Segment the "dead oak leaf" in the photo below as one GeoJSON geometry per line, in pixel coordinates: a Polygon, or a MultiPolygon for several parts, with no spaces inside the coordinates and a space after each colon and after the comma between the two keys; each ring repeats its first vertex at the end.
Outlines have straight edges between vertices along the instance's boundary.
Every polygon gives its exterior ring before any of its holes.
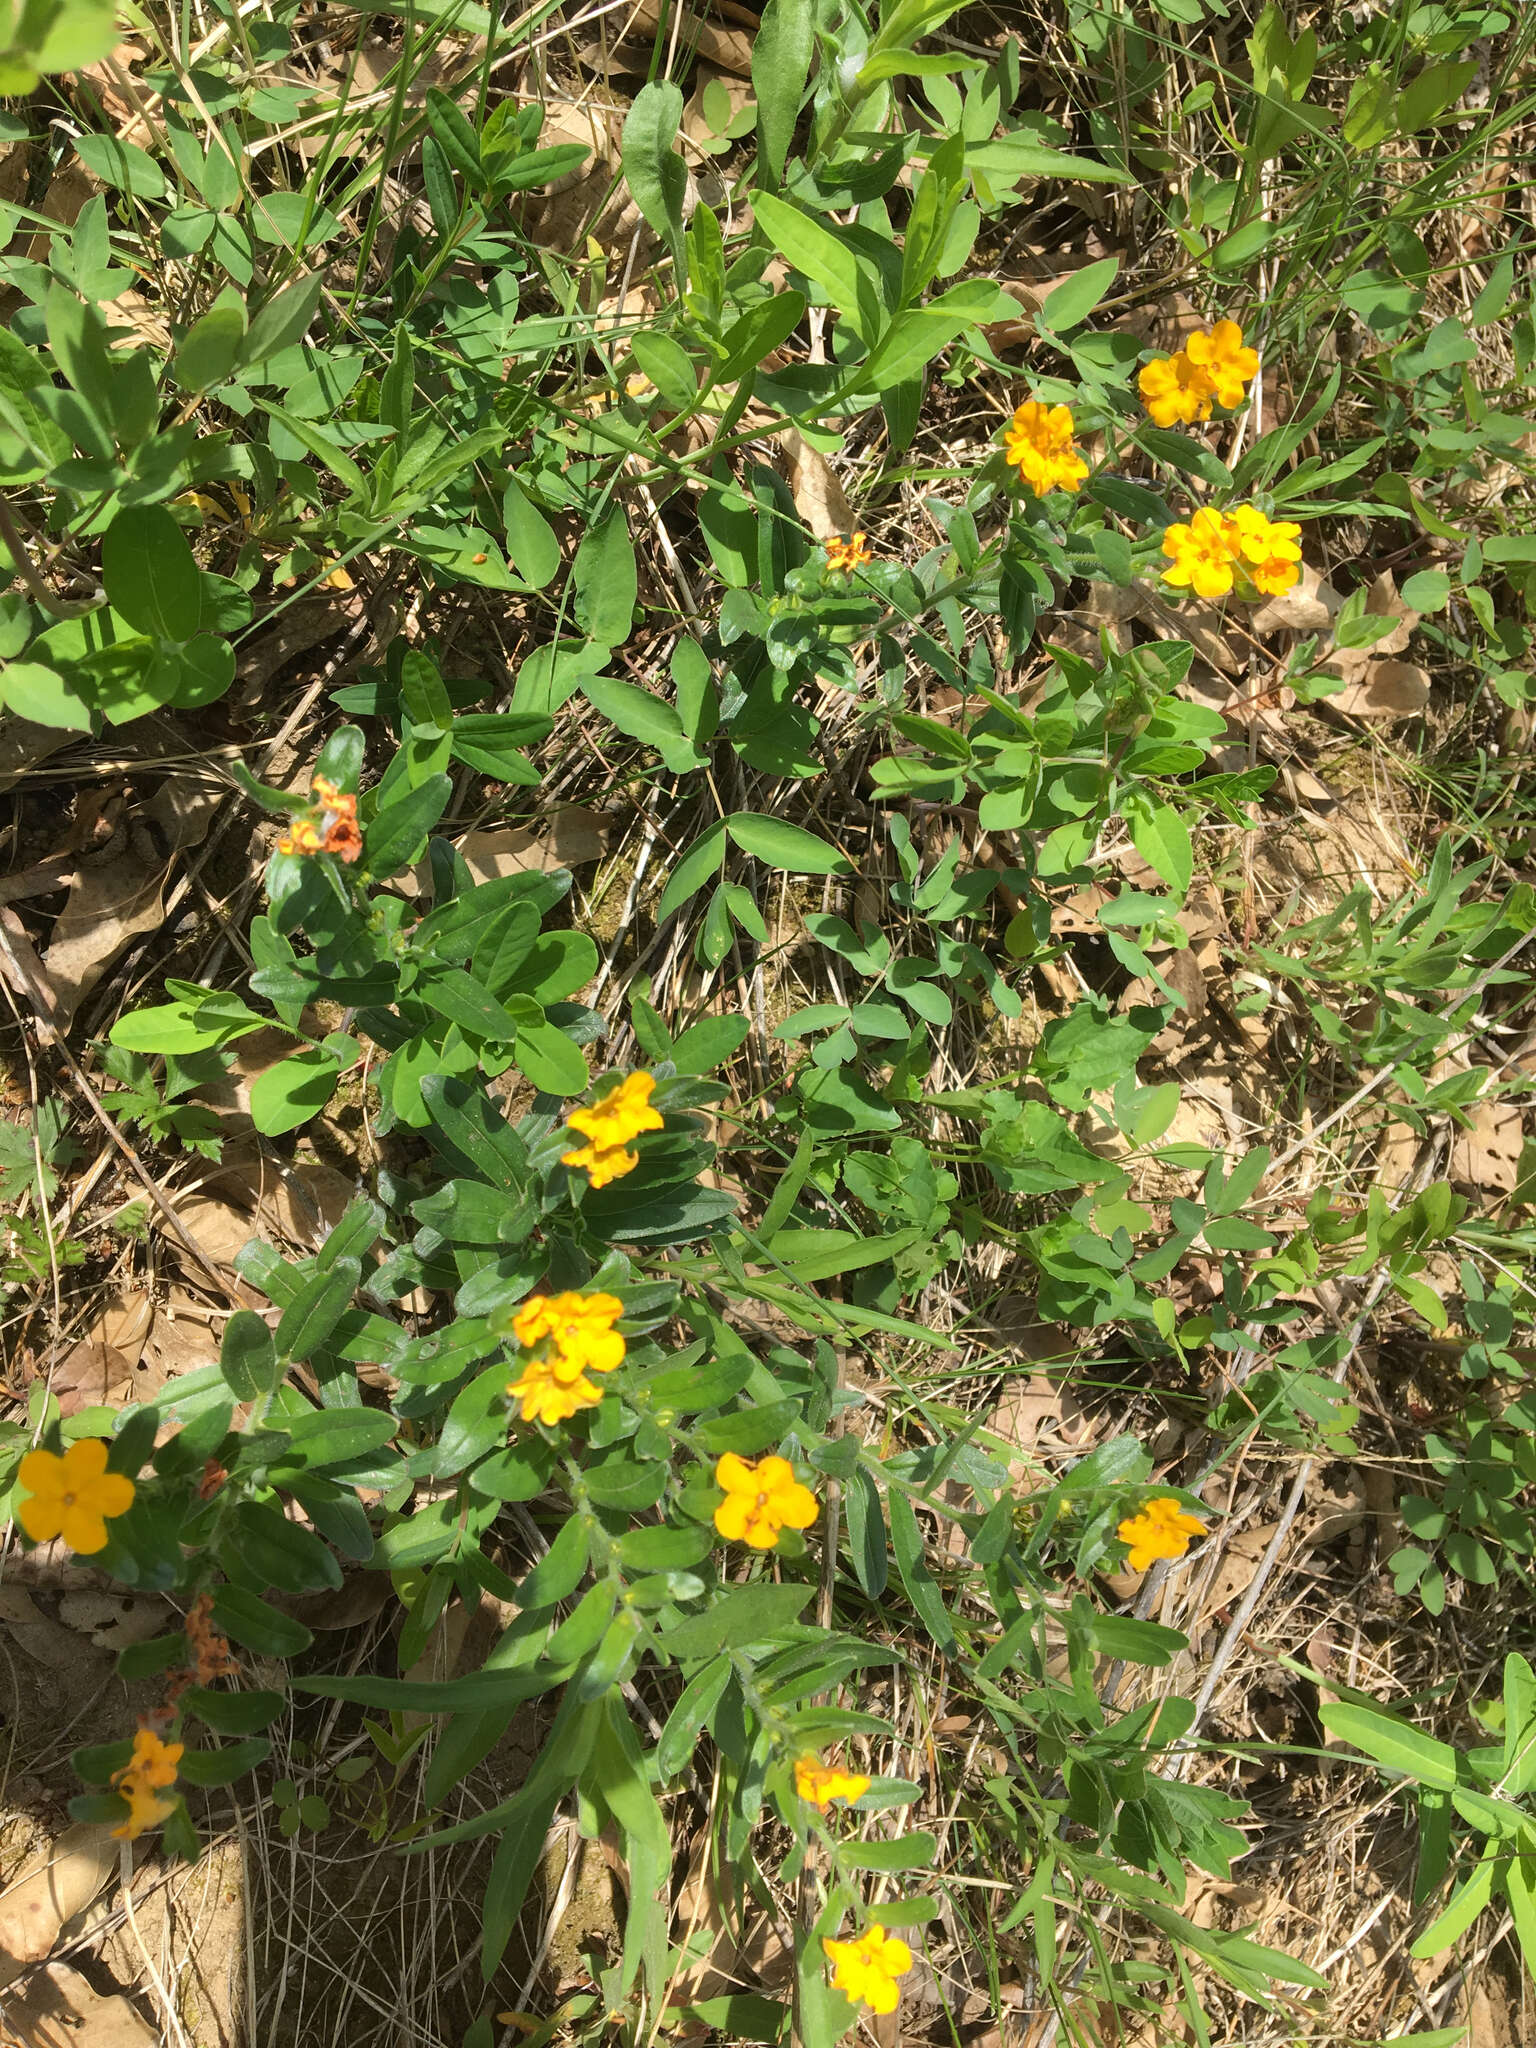
{"type": "Polygon", "coordinates": [[[82,1002],[135,937],[159,927],[164,918],[163,895],[165,869],[158,860],[150,861],[131,846],[104,866],[79,869],[64,909],[56,922],[42,965],[55,1000],[53,1023],[62,1036],[68,1030],[82,1002]]]}

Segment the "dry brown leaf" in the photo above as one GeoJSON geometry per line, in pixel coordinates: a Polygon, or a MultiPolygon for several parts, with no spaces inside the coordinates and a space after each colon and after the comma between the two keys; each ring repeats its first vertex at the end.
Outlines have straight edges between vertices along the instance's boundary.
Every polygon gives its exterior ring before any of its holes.
{"type": "Polygon", "coordinates": [[[1420,715],[1430,699],[1431,680],[1427,671],[1417,665],[1390,658],[1369,662],[1359,679],[1347,684],[1344,690],[1324,700],[1336,711],[1355,717],[1381,719],[1399,719],[1420,715]]]}
{"type": "Polygon", "coordinates": [[[681,126],[684,134],[696,142],[703,143],[713,140],[717,133],[705,114],[703,102],[706,88],[717,84],[727,95],[732,116],[741,111],[752,99],[751,87],[745,82],[746,73],[740,78],[702,63],[696,68],[694,89],[684,109],[681,126]]]}
{"type": "Polygon", "coordinates": [[[83,1823],[70,1827],[31,1859],[0,1901],[0,1988],[14,1980],[24,1969],[49,1955],[65,1922],[83,1909],[119,1868],[119,1847],[105,1824],[83,1823]]]}
{"type": "Polygon", "coordinates": [[[335,592],[288,606],[257,639],[243,642],[237,664],[238,702],[248,705],[255,701],[275,675],[291,661],[356,624],[364,610],[364,593],[355,589],[350,592],[335,592]]]}
{"type": "Polygon", "coordinates": [[[55,999],[53,1022],[60,1034],[66,1034],[82,1001],[122,951],[139,935],[162,924],[164,869],[159,861],[150,862],[130,846],[104,866],[79,868],[64,909],[56,921],[42,965],[55,999]]]}
{"type": "Polygon", "coordinates": [[[21,1587],[8,1584],[0,1587],[0,1622],[7,1640],[38,1664],[51,1669],[74,1672],[80,1689],[89,1691],[104,1674],[68,1627],[43,1612],[21,1587]]]}
{"type": "Polygon", "coordinates": [[[469,833],[457,846],[476,882],[525,871],[545,872],[558,867],[570,867],[601,857],[606,846],[607,826],[601,815],[579,806],[568,806],[556,812],[542,835],[525,828],[497,828],[469,833]]]}
{"type": "Polygon", "coordinates": [[[206,837],[216,812],[230,801],[228,785],[212,783],[197,775],[168,775],[142,810],[155,823],[169,850],[179,851],[201,843],[206,837]]]}
{"type": "Polygon", "coordinates": [[[824,456],[806,441],[797,428],[790,426],[778,436],[786,458],[786,476],[798,512],[817,541],[851,533],[857,524],[853,510],[824,456]]]}
{"type": "MultiPolygon", "coordinates": [[[[250,1216],[227,1200],[201,1194],[176,1198],[174,1205],[179,1221],[214,1265],[232,1266],[237,1255],[254,1234],[250,1216]]],[[[185,1253],[179,1239],[165,1225],[167,1242],[180,1253],[185,1253]]]]}
{"type": "Polygon", "coordinates": [[[154,1595],[77,1590],[64,1593],[59,1602],[59,1618],[66,1628],[88,1636],[95,1647],[114,1652],[135,1643],[150,1640],[171,1626],[173,1612],[166,1600],[154,1595]]]}
{"type": "Polygon", "coordinates": [[[1091,1420],[1069,1385],[1043,1374],[1032,1374],[1023,1385],[1006,1387],[986,1423],[987,1428],[1006,1443],[1016,1446],[1023,1456],[1010,1462],[1010,1476],[1019,1477],[1038,1469],[1038,1457],[1029,1455],[1042,1449],[1079,1450],[1091,1427],[1091,1420]]]}
{"type": "Polygon", "coordinates": [[[1253,611],[1250,622],[1253,632],[1260,637],[1281,629],[1320,633],[1328,628],[1342,603],[1341,594],[1305,561],[1301,565],[1301,578],[1289,591],[1269,598],[1253,611]]]}
{"type": "Polygon", "coordinates": [[[41,762],[65,747],[78,742],[82,735],[67,730],[45,727],[20,718],[0,719],[0,794],[11,788],[41,762]]]}
{"type": "MultiPolygon", "coordinates": [[[[1386,633],[1368,646],[1329,649],[1325,657],[1329,668],[1340,675],[1347,685],[1356,682],[1385,657],[1399,654],[1406,649],[1419,616],[1407,608],[1398,594],[1395,581],[1390,571],[1384,571],[1375,578],[1367,592],[1364,610],[1367,617],[1392,619],[1394,623],[1386,633]]],[[[1327,700],[1338,707],[1344,701],[1339,695],[1327,700]]]]}
{"type": "Polygon", "coordinates": [[[99,1994],[83,1975],[63,1963],[55,1963],[38,1972],[16,1998],[7,2001],[6,2023],[20,2048],[159,2048],[160,2030],[149,2025],[125,1996],[99,1994]]]}
{"type": "Polygon", "coordinates": [[[1447,1176],[1453,1181],[1476,1192],[1510,1193],[1517,1184],[1519,1158],[1523,1142],[1522,1116],[1517,1103],[1484,1099],[1472,1109],[1470,1128],[1458,1129],[1452,1143],[1447,1176]]]}
{"type": "Polygon", "coordinates": [[[1276,1523],[1237,1531],[1225,1543],[1212,1581],[1205,1591],[1198,1620],[1188,1632],[1195,1636],[1210,1618],[1241,1597],[1252,1583],[1270,1543],[1280,1525],[1276,1523]]]}

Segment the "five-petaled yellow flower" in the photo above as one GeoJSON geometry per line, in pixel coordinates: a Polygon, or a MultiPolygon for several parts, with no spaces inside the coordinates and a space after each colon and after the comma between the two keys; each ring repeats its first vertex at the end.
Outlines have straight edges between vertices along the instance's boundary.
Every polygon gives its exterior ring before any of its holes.
{"type": "Polygon", "coordinates": [[[586,1169],[592,1188],[600,1188],[637,1167],[639,1154],[628,1148],[631,1140],[640,1133],[663,1128],[663,1116],[649,1105],[655,1081],[649,1073],[632,1073],[589,1107],[575,1110],[568,1117],[569,1127],[588,1142],[561,1155],[562,1164],[586,1169]]]}
{"type": "Polygon", "coordinates": [[[1051,406],[1030,399],[1018,406],[1006,431],[1004,450],[1006,463],[1018,469],[1020,478],[1038,498],[1056,489],[1076,493],[1089,470],[1073,442],[1073,415],[1066,405],[1051,406]]]}
{"type": "Polygon", "coordinates": [[[1252,505],[1242,505],[1228,513],[1202,507],[1188,524],[1170,524],[1162,538],[1162,549],[1172,565],[1164,571],[1164,582],[1171,587],[1192,589],[1197,596],[1208,599],[1225,596],[1236,587],[1242,597],[1283,594],[1299,580],[1301,571],[1300,526],[1293,522],[1274,522],[1252,505]]]}
{"type": "Polygon", "coordinates": [[[831,537],[824,542],[827,559],[826,568],[830,573],[849,573],[873,561],[873,554],[867,543],[867,535],[862,531],[856,530],[846,539],[831,537]]]}
{"type": "Polygon", "coordinates": [[[1190,588],[1200,598],[1213,599],[1231,593],[1238,573],[1239,531],[1223,513],[1204,507],[1195,513],[1189,524],[1171,524],[1162,535],[1162,549],[1172,565],[1164,572],[1164,581],[1174,588],[1190,588]]]}
{"type": "Polygon", "coordinates": [[[1187,338],[1183,352],[1192,364],[1206,376],[1217,404],[1229,409],[1242,405],[1246,396],[1246,386],[1257,374],[1259,366],[1258,352],[1244,344],[1242,326],[1229,319],[1221,319],[1209,332],[1198,330],[1187,338]]]}
{"type": "Polygon", "coordinates": [[[865,2003],[876,2015],[894,2013],[899,2002],[899,1979],[912,1968],[913,1956],[908,1944],[889,1934],[877,1923],[871,1923],[864,1935],[853,1941],[822,1940],[822,1947],[832,1966],[832,1983],[852,2001],[865,2003]]]}
{"type": "Polygon", "coordinates": [[[111,1832],[115,1838],[132,1840],[164,1821],[175,1808],[176,1800],[160,1797],[160,1789],[174,1784],[185,1745],[165,1742],[149,1728],[141,1727],[135,1735],[131,1760],[111,1777],[113,1786],[129,1804],[129,1817],[111,1832]]]}
{"type": "Polygon", "coordinates": [[[1116,1534],[1131,1548],[1127,1564],[1134,1573],[1145,1572],[1155,1560],[1181,1558],[1188,1549],[1192,1538],[1206,1532],[1206,1523],[1186,1511],[1173,1497],[1160,1497],[1149,1500],[1138,1514],[1120,1522],[1116,1534]]]}
{"type": "Polygon", "coordinates": [[[803,1757],[795,1763],[795,1785],[797,1796],[825,1812],[833,1801],[840,1798],[851,1804],[862,1796],[869,1788],[871,1781],[868,1776],[845,1771],[840,1766],[824,1764],[817,1757],[803,1757]]]}
{"type": "Polygon", "coordinates": [[[733,1452],[720,1457],[713,1476],[726,1497],[713,1513],[714,1526],[720,1535],[730,1541],[743,1541],[756,1550],[774,1549],[784,1528],[806,1529],[815,1521],[819,1507],[813,1493],[795,1478],[793,1467],[787,1459],[773,1454],[753,1465],[733,1452]]]}
{"type": "Polygon", "coordinates": [[[587,1375],[612,1371],[624,1360],[626,1340],[612,1327],[623,1312],[622,1303],[611,1294],[566,1292],[532,1297],[515,1315],[511,1329],[524,1351],[519,1378],[507,1386],[508,1395],[521,1402],[522,1420],[554,1425],[601,1401],[602,1391],[587,1375]]]}
{"type": "Polygon", "coordinates": [[[1223,318],[1210,330],[1195,330],[1178,353],[1152,359],[1140,371],[1137,384],[1154,424],[1165,427],[1209,419],[1214,403],[1232,410],[1245,401],[1247,384],[1258,374],[1258,352],[1244,344],[1242,329],[1237,322],[1223,318]]]}
{"type": "Polygon", "coordinates": [[[1272,522],[1254,506],[1237,506],[1229,516],[1237,530],[1242,572],[1255,589],[1268,595],[1280,595],[1292,588],[1299,579],[1301,562],[1300,525],[1294,522],[1272,522]]]}
{"type": "Polygon", "coordinates": [[[61,1456],[43,1448],[31,1450],[21,1461],[17,1476],[21,1494],[15,1505],[15,1515],[25,1533],[38,1543],[60,1537],[76,1553],[88,1555],[102,1550],[108,1542],[107,1520],[124,1514],[131,1506],[135,1492],[134,1482],[124,1474],[107,1471],[108,1447],[100,1438],[85,1438],[72,1443],[61,1456]]]}

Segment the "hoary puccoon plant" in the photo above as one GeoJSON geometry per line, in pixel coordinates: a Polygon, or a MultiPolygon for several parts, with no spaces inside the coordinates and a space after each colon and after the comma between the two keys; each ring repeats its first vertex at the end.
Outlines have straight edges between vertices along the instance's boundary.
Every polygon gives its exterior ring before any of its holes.
{"type": "MultiPolygon", "coordinates": [[[[617,1835],[629,1874],[626,1938],[593,1997],[633,2030],[695,1955],[669,1921],[674,1806],[695,1782],[716,1785],[714,1859],[732,1911],[754,1896],[799,1901],[793,2005],[805,2040],[831,2042],[864,2011],[890,2013],[937,1911],[936,1834],[907,1822],[922,1783],[881,1767],[901,1755],[891,1723],[854,1705],[863,1677],[902,1662],[913,1639],[881,1624],[892,1559],[907,1617],[953,1662],[1012,1766],[993,1788],[1008,1827],[1033,1846],[1027,1911],[1041,1930],[1083,1885],[1107,1885],[1256,1995],[1302,1967],[1181,1915],[1184,1859],[1221,1872],[1242,1844],[1230,1798],[1162,1776],[1156,1762],[1188,1716],[1106,1715],[1089,1680],[1102,1656],[1162,1664],[1183,1638],[1107,1611],[1094,1574],[1179,1557],[1205,1527],[1193,1498],[1149,1486],[1150,1459],[1130,1437],[1107,1444],[1019,1508],[1005,1467],[946,1430],[883,1441],[838,1370],[835,1306],[801,1282],[780,1294],[805,1341],[759,1348],[738,1327],[766,1252],[711,1166],[723,1091],[707,1072],[740,1041],[729,1018],[662,1046],[636,1006],[651,1056],[618,1072],[591,1060],[602,1020],[576,998],[597,966],[591,940],[549,921],[571,885],[563,870],[477,882],[434,826],[447,801],[451,716],[436,742],[412,739],[365,789],[363,734],[342,726],[315,765],[309,797],[252,787],[281,818],[245,996],[183,982],[115,1026],[116,1046],[174,1068],[275,1028],[293,1048],[261,1077],[253,1106],[269,1129],[296,1129],[339,1085],[371,1088],[377,1134],[412,1137],[410,1168],[380,1170],[311,1257],[293,1260],[253,1241],[237,1265],[272,1307],[230,1316],[219,1360],[126,1412],[48,1413],[14,1475],[13,1513],[29,1540],[61,1543],[126,1586],[169,1595],[186,1617],[180,1630],[122,1651],[119,1670],[153,1695],[131,1739],[79,1752],[76,1814],[189,1859],[224,1809],[208,1793],[260,1768],[283,1695],[256,1680],[257,1661],[288,1660],[294,1692],[441,1716],[423,1790],[441,1825],[408,1845],[497,1836],[483,1913],[486,1977],[505,1954],[557,1808],[572,1800],[584,1829],[617,1835]],[[478,1672],[441,1681],[309,1675],[310,1637],[292,1597],[340,1586],[345,1571],[390,1572],[405,1609],[396,1656],[413,1666],[450,1600],[494,1596],[512,1617],[478,1672]],[[525,1783],[501,1803],[463,1819],[452,1800],[513,1715],[540,1700],[546,1734],[525,1783]],[[423,1288],[453,1308],[423,1325],[404,1308],[423,1288]],[[962,1562],[940,1567],[927,1538],[950,1530],[962,1562]],[[1044,1661],[1064,1623],[1070,1673],[1044,1661]],[[1054,1587],[1062,1571],[1078,1585],[1064,1610],[1054,1587]]],[[[418,710],[442,686],[423,655],[392,664],[418,710]]]]}

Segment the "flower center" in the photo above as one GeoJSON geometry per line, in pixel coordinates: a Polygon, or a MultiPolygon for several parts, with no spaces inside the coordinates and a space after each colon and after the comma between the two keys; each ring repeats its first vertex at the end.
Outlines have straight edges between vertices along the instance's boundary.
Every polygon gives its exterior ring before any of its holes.
{"type": "Polygon", "coordinates": [[[75,1491],[65,1491],[62,1495],[62,1505],[66,1507],[71,1507],[76,1504],[77,1497],[75,1491]]]}

